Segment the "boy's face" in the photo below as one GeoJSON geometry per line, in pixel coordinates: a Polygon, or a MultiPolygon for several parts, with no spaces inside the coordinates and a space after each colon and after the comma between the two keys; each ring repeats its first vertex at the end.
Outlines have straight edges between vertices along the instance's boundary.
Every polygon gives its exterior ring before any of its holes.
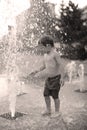
{"type": "Polygon", "coordinates": [[[45,48],[45,52],[47,53],[51,53],[50,52],[52,48],[53,47],[49,44],[47,44],[45,48]]]}
{"type": "Polygon", "coordinates": [[[47,46],[39,45],[39,49],[43,52],[45,53],[49,53],[51,51],[52,47],[50,44],[45,45],[47,46]]]}

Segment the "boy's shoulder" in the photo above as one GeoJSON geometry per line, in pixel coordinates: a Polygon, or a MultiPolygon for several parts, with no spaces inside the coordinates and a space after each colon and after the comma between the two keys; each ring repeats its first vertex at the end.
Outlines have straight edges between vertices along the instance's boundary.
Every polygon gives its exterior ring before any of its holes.
{"type": "Polygon", "coordinates": [[[56,57],[60,56],[58,52],[54,49],[53,49],[50,54],[45,53],[44,56],[45,58],[49,56],[52,57],[56,57]]]}
{"type": "Polygon", "coordinates": [[[58,52],[54,49],[53,52],[53,54],[56,58],[56,56],[59,57],[60,56],[58,52]]]}

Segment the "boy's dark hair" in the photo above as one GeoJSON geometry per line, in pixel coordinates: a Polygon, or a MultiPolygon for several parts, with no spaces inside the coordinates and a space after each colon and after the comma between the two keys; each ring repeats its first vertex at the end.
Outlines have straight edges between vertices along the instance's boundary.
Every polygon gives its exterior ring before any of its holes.
{"type": "Polygon", "coordinates": [[[46,47],[48,45],[52,45],[50,46],[54,47],[54,42],[51,36],[46,36],[48,35],[41,37],[39,41],[38,42],[39,45],[42,45],[46,47]]]}

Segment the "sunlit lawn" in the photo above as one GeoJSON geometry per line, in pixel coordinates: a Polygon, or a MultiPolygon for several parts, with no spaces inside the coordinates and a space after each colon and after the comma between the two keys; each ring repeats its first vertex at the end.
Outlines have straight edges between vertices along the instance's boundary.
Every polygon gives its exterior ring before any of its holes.
{"type": "MultiPolygon", "coordinates": [[[[25,80],[22,78],[24,78],[28,77],[31,72],[38,69],[42,64],[42,62],[43,56],[34,54],[30,54],[29,52],[25,52],[21,53],[18,53],[17,58],[17,63],[19,70],[19,80],[25,80]]],[[[1,59],[0,62],[0,73],[4,73],[5,67],[4,66],[2,56],[0,59],[1,59]]],[[[34,81],[34,83],[36,83],[40,86],[42,81],[40,80],[39,80],[35,82],[36,81],[34,80],[30,80],[32,81],[28,80],[28,84],[29,83],[34,81]]],[[[7,90],[5,86],[4,88],[3,87],[3,85],[0,89],[0,91],[2,94],[2,96],[6,95],[1,92],[3,92],[6,93],[3,91],[8,91],[7,90]],[[4,89],[3,90],[2,89],[3,88],[4,89]]],[[[66,64],[70,62],[71,61],[67,59],[63,59],[63,63],[65,68],[66,64]]],[[[85,67],[85,72],[87,75],[87,66],[86,68],[87,64],[87,61],[84,61],[83,63],[85,67]]],[[[75,62],[79,62],[79,64],[83,62],[77,61],[75,62]]]]}
{"type": "MultiPolygon", "coordinates": [[[[14,122],[6,120],[7,121],[3,122],[4,119],[0,118],[0,125],[1,123],[0,130],[5,130],[9,129],[10,130],[14,129],[15,130],[26,129],[24,130],[30,129],[34,130],[38,130],[34,128],[41,126],[39,127],[43,128],[41,127],[44,126],[43,122],[46,123],[46,121],[41,116],[41,112],[45,106],[43,105],[44,103],[42,95],[42,88],[36,89],[31,84],[31,88],[29,84],[28,83],[29,91],[28,89],[28,94],[24,95],[25,96],[20,96],[17,101],[17,108],[19,111],[23,111],[28,112],[28,115],[25,116],[21,118],[14,122]]],[[[19,53],[17,57],[17,64],[19,68],[19,77],[26,77],[33,71],[37,69],[41,66],[42,62],[42,60],[43,56],[33,54],[25,53],[19,53]]],[[[80,105],[85,100],[86,103],[86,95],[79,94],[79,97],[78,94],[73,91],[75,86],[70,86],[66,87],[66,85],[61,91],[60,99],[62,99],[61,104],[61,110],[64,111],[66,110],[68,113],[70,109],[69,102],[71,106],[72,104],[73,102],[73,106],[76,106],[77,102],[75,101],[80,101],[80,105]],[[67,102],[66,104],[66,99],[68,99],[67,102]],[[72,95],[71,97],[71,93],[72,91],[72,95]],[[65,97],[63,97],[64,95],[65,93],[65,97]],[[69,98],[70,97],[72,98],[69,98]],[[72,103],[71,102],[72,100],[72,103]]],[[[2,108],[0,112],[2,113],[6,111],[6,112],[8,111],[8,107],[7,104],[4,104],[4,101],[0,106],[2,106],[2,108]],[[6,107],[7,105],[7,109],[6,107]]],[[[65,59],[64,58],[63,63],[65,67],[67,63],[71,61],[70,60],[65,59]]],[[[87,68],[86,65],[86,60],[85,63],[85,68],[87,68]]],[[[38,85],[40,85],[40,82],[38,82],[38,85]]],[[[74,118],[77,116],[71,116],[74,118]]],[[[69,115],[70,114],[67,114],[67,118],[69,115]]],[[[81,122],[80,123],[82,122],[81,118],[80,117],[81,122]]],[[[79,126],[75,126],[75,128],[77,127],[79,126]]],[[[76,114],[80,115],[77,113],[76,113],[76,114]]],[[[75,122],[77,123],[76,120],[75,122]]],[[[72,123],[72,125],[71,128],[73,125],[72,123]]],[[[80,61],[79,63],[81,63],[80,61]]],[[[85,119],[86,121],[86,118],[85,119]]]]}

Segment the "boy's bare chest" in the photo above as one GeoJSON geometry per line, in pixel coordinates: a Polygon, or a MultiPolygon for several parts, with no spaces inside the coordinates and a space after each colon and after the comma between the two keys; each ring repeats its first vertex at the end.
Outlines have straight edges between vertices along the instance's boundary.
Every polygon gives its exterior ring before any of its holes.
{"type": "Polygon", "coordinates": [[[45,62],[55,62],[55,59],[53,55],[51,53],[50,55],[46,54],[45,53],[44,58],[45,62]]]}
{"type": "Polygon", "coordinates": [[[44,58],[45,64],[47,68],[51,67],[54,68],[58,66],[58,64],[55,59],[54,55],[45,55],[44,58]]]}

